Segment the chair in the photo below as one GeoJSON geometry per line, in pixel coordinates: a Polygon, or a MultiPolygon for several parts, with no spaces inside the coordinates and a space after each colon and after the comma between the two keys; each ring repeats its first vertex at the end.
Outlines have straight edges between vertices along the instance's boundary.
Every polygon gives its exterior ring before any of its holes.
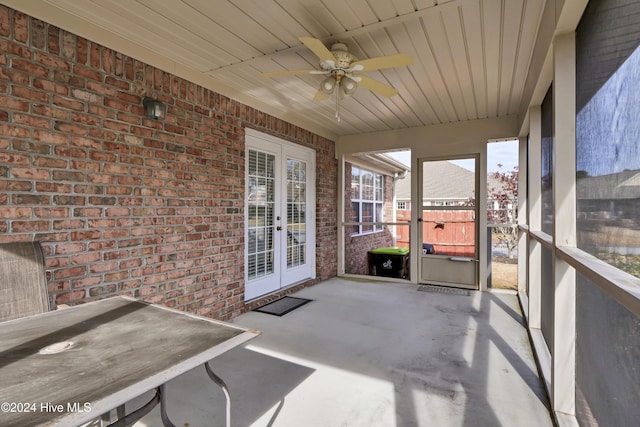
{"type": "Polygon", "coordinates": [[[44,257],[41,245],[37,242],[13,242],[11,243],[0,244],[0,322],[49,311],[50,307],[45,274],[44,257]]]}

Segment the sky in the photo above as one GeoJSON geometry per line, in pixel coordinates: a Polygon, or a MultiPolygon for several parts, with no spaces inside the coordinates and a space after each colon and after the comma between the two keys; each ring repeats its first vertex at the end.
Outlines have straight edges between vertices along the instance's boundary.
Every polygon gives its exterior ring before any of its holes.
{"type": "MultiPolygon", "coordinates": [[[[518,140],[498,142],[489,143],[487,151],[488,163],[487,167],[489,173],[494,172],[498,170],[498,164],[502,164],[502,171],[512,170],[518,163],[518,140]]],[[[409,166],[411,163],[410,151],[399,151],[388,153],[390,156],[409,166]]],[[[452,162],[473,171],[473,164],[468,161],[454,161],[452,162]]]]}

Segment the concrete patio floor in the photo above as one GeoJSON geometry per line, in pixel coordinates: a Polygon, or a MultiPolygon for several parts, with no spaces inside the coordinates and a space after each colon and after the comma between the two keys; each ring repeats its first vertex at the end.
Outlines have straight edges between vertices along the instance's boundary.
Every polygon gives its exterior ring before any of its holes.
{"type": "MultiPolygon", "coordinates": [[[[418,291],[415,285],[335,278],[294,294],[313,301],[281,317],[255,312],[246,313],[234,319],[234,323],[261,330],[262,336],[213,360],[211,366],[226,382],[232,394],[232,426],[317,427],[343,426],[348,427],[462,426],[467,427],[500,426],[552,426],[547,397],[538,374],[516,296],[504,294],[472,292],[470,296],[418,291]]],[[[168,413],[177,427],[224,426],[224,394],[208,378],[203,367],[172,380],[167,386],[168,413]]],[[[158,407],[135,425],[141,427],[162,426],[158,407]]]]}

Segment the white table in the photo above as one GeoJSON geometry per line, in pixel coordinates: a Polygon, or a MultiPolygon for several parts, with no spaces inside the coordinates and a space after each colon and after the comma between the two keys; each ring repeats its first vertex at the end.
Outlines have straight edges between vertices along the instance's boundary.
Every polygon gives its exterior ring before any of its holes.
{"type": "MultiPolygon", "coordinates": [[[[260,332],[123,297],[117,297],[0,323],[0,426],[78,425],[99,417],[139,395],[153,389],[157,389],[155,401],[164,400],[164,384],[173,378],[200,365],[204,365],[213,380],[222,386],[228,399],[228,392],[223,382],[212,373],[207,361],[257,336],[260,332]],[[43,354],[57,351],[69,347],[57,353],[43,354]]],[[[227,424],[230,416],[230,400],[227,404],[227,424]]],[[[164,422],[168,422],[163,404],[162,411],[164,422]]]]}

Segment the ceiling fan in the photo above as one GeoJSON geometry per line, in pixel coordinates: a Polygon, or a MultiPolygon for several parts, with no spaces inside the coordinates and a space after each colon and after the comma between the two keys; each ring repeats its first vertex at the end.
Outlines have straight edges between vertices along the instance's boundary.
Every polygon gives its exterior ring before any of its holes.
{"type": "Polygon", "coordinates": [[[291,75],[311,74],[326,75],[327,77],[321,82],[320,87],[313,100],[322,101],[332,94],[336,93],[336,118],[340,122],[339,105],[340,97],[353,94],[359,85],[381,96],[388,97],[395,96],[397,92],[393,87],[367,76],[357,73],[389,68],[411,65],[413,61],[412,57],[406,53],[377,57],[369,59],[359,60],[348,51],[346,44],[342,43],[334,43],[330,50],[318,39],[310,37],[302,37],[298,39],[320,59],[319,69],[305,70],[287,70],[262,73],[262,77],[275,77],[291,75]]]}

